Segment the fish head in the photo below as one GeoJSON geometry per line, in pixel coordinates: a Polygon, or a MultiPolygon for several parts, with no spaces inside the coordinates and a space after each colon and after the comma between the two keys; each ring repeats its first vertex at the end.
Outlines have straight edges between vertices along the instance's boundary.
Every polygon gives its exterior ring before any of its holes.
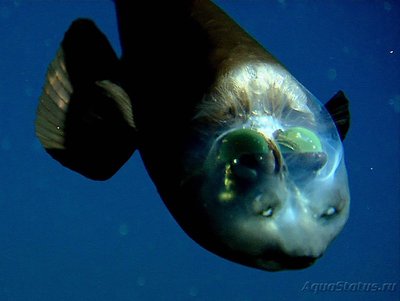
{"type": "Polygon", "coordinates": [[[346,224],[349,213],[350,197],[342,143],[334,122],[325,108],[303,86],[299,86],[305,97],[306,110],[279,108],[280,114],[275,114],[266,108],[240,118],[231,123],[220,123],[222,129],[204,147],[207,151],[201,166],[194,170],[193,176],[182,183],[182,190],[187,204],[182,206],[184,211],[181,225],[193,238],[206,248],[223,257],[246,265],[270,271],[305,268],[311,265],[324,254],[325,250],[346,224]]]}

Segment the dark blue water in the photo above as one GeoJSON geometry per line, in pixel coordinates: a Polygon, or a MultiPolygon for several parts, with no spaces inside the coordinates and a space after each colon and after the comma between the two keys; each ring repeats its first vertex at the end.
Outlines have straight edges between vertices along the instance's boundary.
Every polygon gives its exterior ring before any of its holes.
{"type": "Polygon", "coordinates": [[[400,84],[400,5],[398,1],[292,1],[254,0],[216,1],[285,64],[294,75],[323,102],[329,99],[340,87],[351,98],[352,125],[345,142],[346,157],[352,197],[351,214],[348,224],[323,257],[311,268],[300,271],[269,273],[241,266],[219,258],[201,248],[184,234],[163,205],[138,156],[134,156],[113,179],[103,183],[90,181],[62,167],[42,150],[34,134],[35,111],[47,66],[53,57],[64,32],[72,20],[80,16],[93,18],[119,51],[115,12],[111,1],[1,1],[0,8],[0,301],[143,300],[231,300],[235,301],[270,300],[400,300],[399,264],[400,168],[399,164],[400,84]]]}

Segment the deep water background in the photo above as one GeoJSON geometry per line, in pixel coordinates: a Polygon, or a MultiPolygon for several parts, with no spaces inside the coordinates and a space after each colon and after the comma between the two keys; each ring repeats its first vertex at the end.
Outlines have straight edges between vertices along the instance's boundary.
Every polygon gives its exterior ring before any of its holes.
{"type": "Polygon", "coordinates": [[[224,260],[204,250],[186,236],[164,206],[146,172],[138,155],[134,155],[115,177],[106,182],[92,182],[62,167],[43,151],[34,135],[35,111],[47,67],[71,21],[78,17],[92,17],[120,53],[115,13],[112,1],[0,1],[0,301],[76,301],[181,300],[230,300],[234,301],[297,300],[400,300],[399,263],[400,169],[399,165],[400,83],[400,3],[394,0],[382,1],[332,1],[216,0],[231,16],[283,62],[296,78],[324,103],[339,89],[343,89],[351,100],[352,124],[344,145],[352,195],[351,214],[348,224],[323,257],[311,268],[300,271],[270,273],[249,268],[224,260]],[[364,291],[354,288],[357,283],[373,284],[396,283],[393,291],[364,291]],[[338,283],[352,283],[353,291],[327,291],[321,286],[318,292],[311,290],[321,283],[331,283],[330,289],[340,290],[338,283]]]}

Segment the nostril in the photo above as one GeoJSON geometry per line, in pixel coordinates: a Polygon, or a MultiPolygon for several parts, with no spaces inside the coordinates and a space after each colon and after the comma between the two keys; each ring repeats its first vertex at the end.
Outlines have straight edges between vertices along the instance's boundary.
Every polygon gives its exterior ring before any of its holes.
{"type": "Polygon", "coordinates": [[[320,216],[322,218],[326,219],[334,217],[339,212],[337,208],[333,206],[331,206],[327,208],[320,216]]]}
{"type": "Polygon", "coordinates": [[[269,207],[269,208],[265,210],[261,210],[260,215],[264,217],[271,217],[273,215],[274,211],[272,207],[269,207]]]}
{"type": "Polygon", "coordinates": [[[279,208],[279,201],[277,197],[272,194],[267,195],[265,194],[260,194],[260,195],[256,197],[252,205],[252,207],[253,213],[257,215],[262,217],[269,218],[273,216],[279,208]]]}

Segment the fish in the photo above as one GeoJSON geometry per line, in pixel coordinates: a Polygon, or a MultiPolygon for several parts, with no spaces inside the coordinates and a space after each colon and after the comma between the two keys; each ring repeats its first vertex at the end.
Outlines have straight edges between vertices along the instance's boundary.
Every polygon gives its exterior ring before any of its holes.
{"type": "MultiPolygon", "coordinates": [[[[92,20],[85,18],[75,19],[65,33],[55,57],[48,67],[37,110],[35,125],[36,134],[46,152],[64,166],[92,180],[104,181],[112,177],[137,150],[149,175],[165,205],[184,232],[202,247],[222,258],[246,266],[267,271],[298,270],[311,266],[320,258],[345,225],[349,215],[350,195],[342,142],[350,127],[349,100],[341,89],[324,105],[310,92],[271,54],[218,6],[209,0],[182,0],[139,3],[133,1],[115,0],[115,6],[122,54],[118,56],[106,37],[92,20]]],[[[142,202],[147,201],[134,196],[129,201],[142,202]]]]}

